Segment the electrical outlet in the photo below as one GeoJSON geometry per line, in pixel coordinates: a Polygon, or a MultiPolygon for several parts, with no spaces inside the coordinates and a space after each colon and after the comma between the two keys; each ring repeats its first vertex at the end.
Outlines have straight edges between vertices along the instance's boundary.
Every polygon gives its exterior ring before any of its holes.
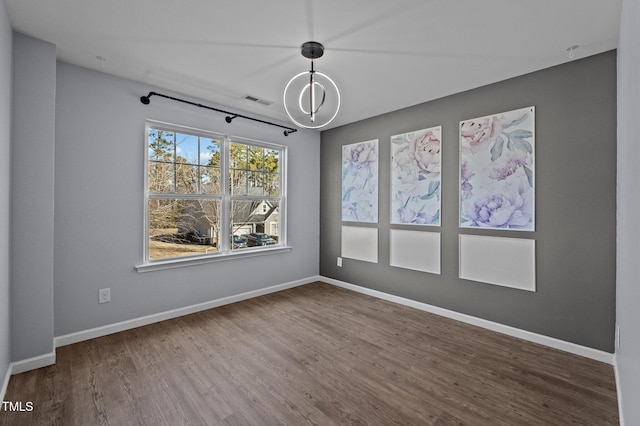
{"type": "Polygon", "coordinates": [[[337,257],[337,265],[338,267],[342,267],[342,259],[341,257],[337,257]]]}
{"type": "Polygon", "coordinates": [[[100,304],[109,302],[111,301],[110,288],[105,288],[103,289],[99,289],[99,302],[100,304]]]}

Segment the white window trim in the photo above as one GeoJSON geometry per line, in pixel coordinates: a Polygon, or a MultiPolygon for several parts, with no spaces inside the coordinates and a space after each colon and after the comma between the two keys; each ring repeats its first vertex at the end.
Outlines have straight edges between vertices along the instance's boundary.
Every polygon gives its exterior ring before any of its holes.
{"type": "MultiPolygon", "coordinates": [[[[293,247],[287,246],[286,223],[287,201],[287,175],[288,161],[287,156],[288,150],[286,146],[248,138],[223,134],[207,130],[152,120],[145,120],[144,151],[144,205],[143,252],[142,256],[143,262],[135,267],[139,273],[231,260],[279,253],[290,252],[293,247]],[[149,240],[149,218],[148,203],[149,199],[148,184],[148,134],[149,128],[153,128],[177,132],[182,131],[205,135],[222,140],[221,153],[221,187],[227,191],[228,185],[228,148],[231,143],[243,143],[279,150],[281,167],[280,173],[280,197],[274,197],[279,199],[279,229],[278,244],[274,246],[249,248],[232,251],[230,247],[230,232],[226,231],[228,238],[222,237],[222,247],[218,247],[219,251],[210,254],[206,254],[153,260],[148,260],[149,240]]],[[[220,224],[230,223],[229,213],[231,200],[255,199],[255,197],[246,197],[234,195],[224,192],[221,196],[221,215],[220,224]]],[[[192,195],[186,194],[186,198],[199,198],[196,194],[192,195]]],[[[262,197],[268,199],[273,197],[262,197]]]]}
{"type": "Polygon", "coordinates": [[[203,255],[177,258],[151,261],[135,266],[138,273],[150,272],[160,270],[171,269],[195,265],[240,259],[289,252],[293,249],[289,246],[277,246],[268,248],[244,249],[240,251],[224,253],[220,253],[209,255],[203,255]]]}

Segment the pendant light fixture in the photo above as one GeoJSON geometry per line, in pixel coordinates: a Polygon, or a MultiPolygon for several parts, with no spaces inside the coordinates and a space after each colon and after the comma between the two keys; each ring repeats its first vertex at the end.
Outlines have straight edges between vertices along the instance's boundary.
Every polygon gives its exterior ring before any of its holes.
{"type": "Polygon", "coordinates": [[[301,47],[301,52],[304,57],[311,60],[311,69],[296,75],[288,82],[285,88],[283,98],[285,110],[292,122],[303,128],[316,129],[326,126],[337,116],[341,102],[338,88],[331,78],[320,72],[315,71],[313,61],[323,56],[324,46],[317,42],[310,41],[305,43],[301,47]]]}

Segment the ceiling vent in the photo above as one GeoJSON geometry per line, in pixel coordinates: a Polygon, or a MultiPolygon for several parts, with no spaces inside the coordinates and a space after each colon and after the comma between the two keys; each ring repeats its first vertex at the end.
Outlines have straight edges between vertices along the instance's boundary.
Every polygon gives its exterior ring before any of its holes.
{"type": "Polygon", "coordinates": [[[243,96],[242,95],[242,99],[252,102],[260,104],[265,106],[269,106],[274,103],[271,101],[259,98],[252,95],[247,94],[243,96]]]}

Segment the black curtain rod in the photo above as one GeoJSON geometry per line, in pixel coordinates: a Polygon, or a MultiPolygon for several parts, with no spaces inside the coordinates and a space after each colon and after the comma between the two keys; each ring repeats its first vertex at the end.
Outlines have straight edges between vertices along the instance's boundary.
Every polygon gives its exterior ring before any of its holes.
{"type": "Polygon", "coordinates": [[[225,119],[226,123],[231,123],[234,118],[242,118],[277,127],[285,129],[284,134],[286,136],[297,131],[297,129],[284,126],[259,119],[231,112],[197,103],[174,97],[151,91],[148,95],[140,97],[141,103],[148,105],[150,102],[150,97],[155,95],[161,97],[172,100],[215,111],[228,115],[225,119]]]}

